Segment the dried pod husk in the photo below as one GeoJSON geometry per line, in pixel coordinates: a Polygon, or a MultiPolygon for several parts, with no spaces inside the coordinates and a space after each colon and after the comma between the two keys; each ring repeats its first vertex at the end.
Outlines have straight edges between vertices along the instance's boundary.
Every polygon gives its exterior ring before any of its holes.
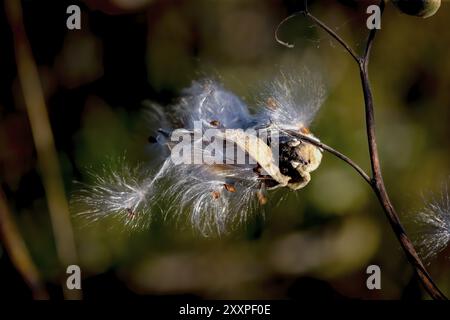
{"type": "Polygon", "coordinates": [[[441,4],[441,0],[392,0],[393,4],[402,12],[409,15],[425,18],[432,16],[437,12],[441,4]]]}
{"type": "Polygon", "coordinates": [[[282,186],[287,186],[289,182],[290,177],[283,175],[280,171],[279,167],[275,164],[271,148],[262,140],[254,135],[248,134],[241,130],[227,130],[227,132],[223,134],[218,134],[219,138],[233,142],[243,150],[249,154],[249,156],[256,160],[259,165],[276,181],[282,186]]]}

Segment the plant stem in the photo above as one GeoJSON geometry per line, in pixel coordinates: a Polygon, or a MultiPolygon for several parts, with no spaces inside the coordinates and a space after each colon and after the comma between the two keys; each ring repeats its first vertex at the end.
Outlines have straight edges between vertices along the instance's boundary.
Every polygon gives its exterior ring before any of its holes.
{"type": "MultiPolygon", "coordinates": [[[[360,60],[359,66],[360,70],[360,76],[364,97],[365,107],[366,129],[368,141],[372,173],[373,176],[371,185],[390,223],[392,228],[398,239],[409,261],[412,265],[417,273],[422,283],[427,291],[433,299],[442,300],[447,300],[446,296],[442,293],[436,285],[424,266],[411,241],[408,237],[401,223],[394,207],[391,202],[384,183],[379,157],[375,129],[375,122],[373,97],[368,74],[368,69],[371,50],[377,29],[372,29],[369,34],[364,55],[360,60]]],[[[384,8],[384,1],[381,1],[380,5],[381,13],[384,8]]]]}
{"type": "Polygon", "coordinates": [[[309,136],[304,135],[298,132],[292,131],[287,131],[288,134],[292,136],[308,142],[326,151],[340,159],[345,162],[358,172],[363,179],[370,185],[372,184],[372,180],[369,176],[361,167],[348,157],[331,147],[321,142],[316,139],[309,136]]]}
{"type": "MultiPolygon", "coordinates": [[[[402,225],[394,207],[391,202],[384,183],[381,168],[378,151],[375,129],[375,122],[373,97],[368,74],[368,68],[371,51],[376,33],[376,28],[370,31],[363,56],[359,57],[349,45],[335,32],[324,23],[309,13],[307,6],[307,1],[305,1],[305,9],[303,13],[321,28],[340,43],[358,64],[360,72],[360,78],[364,97],[365,109],[366,128],[372,175],[370,179],[365,172],[349,158],[329,147],[312,139],[305,139],[331,153],[343,160],[352,167],[369,183],[382,207],[391,226],[404,251],[409,262],[412,266],[417,274],[423,286],[433,299],[440,300],[447,300],[446,296],[441,292],[427,271],[416,251],[411,241],[408,237],[402,225]]],[[[384,0],[382,0],[379,6],[382,14],[385,4],[384,0]]]]}

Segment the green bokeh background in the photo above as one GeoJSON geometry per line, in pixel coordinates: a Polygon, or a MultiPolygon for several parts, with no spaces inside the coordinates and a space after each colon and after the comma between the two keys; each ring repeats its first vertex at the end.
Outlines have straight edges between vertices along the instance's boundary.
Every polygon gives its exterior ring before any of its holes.
{"type": "MultiPolygon", "coordinates": [[[[146,128],[138,104],[126,105],[90,89],[89,85],[108,75],[104,63],[105,46],[95,18],[101,17],[143,29],[142,50],[126,55],[143,61],[144,82],[150,89],[148,97],[136,97],[141,102],[152,101],[164,104],[175,101],[181,90],[193,80],[206,76],[217,77],[230,89],[251,105],[262,83],[272,77],[282,66],[307,67],[323,76],[328,96],[311,128],[322,141],[348,155],[364,168],[369,169],[368,155],[364,124],[363,100],[357,67],[341,47],[302,16],[290,20],[280,30],[280,38],[296,45],[291,50],[274,41],[274,30],[282,19],[300,7],[301,1],[284,1],[230,0],[210,1],[113,0],[83,2],[83,27],[81,31],[64,31],[62,44],[50,61],[38,61],[44,89],[51,106],[50,111],[62,116],[51,117],[55,136],[68,119],[64,117],[65,99],[51,100],[56,95],[63,96],[83,87],[85,98],[69,105],[80,110],[80,122],[67,138],[71,142],[70,153],[62,147],[59,153],[68,195],[76,189],[73,180],[89,181],[83,168],[91,167],[95,170],[125,153],[131,162],[151,160],[152,155],[145,151],[146,128]]],[[[325,298],[339,296],[368,299],[391,299],[420,295],[418,283],[372,191],[352,169],[326,153],[321,165],[306,188],[295,193],[287,191],[282,201],[268,203],[264,214],[229,235],[217,238],[202,238],[186,225],[176,226],[156,216],[150,228],[135,234],[103,222],[86,226],[74,218],[75,234],[83,277],[90,285],[84,294],[90,298],[98,298],[106,284],[96,280],[104,276],[121,287],[112,291],[157,295],[193,295],[205,298],[269,298],[306,297],[325,298]],[[366,287],[366,266],[378,264],[382,272],[382,290],[369,291],[366,287]]],[[[450,58],[450,5],[445,1],[433,18],[424,19],[403,15],[388,3],[373,49],[370,70],[375,100],[378,141],[385,182],[393,202],[412,235],[416,231],[410,217],[423,206],[423,193],[438,192],[450,173],[450,58]]],[[[45,197],[42,192],[30,191],[29,201],[21,201],[19,190],[25,184],[23,177],[36,170],[37,163],[19,86],[14,78],[10,87],[14,102],[0,101],[0,158],[2,183],[9,192],[10,205],[34,259],[47,282],[56,284],[62,272],[57,260],[45,197]]],[[[310,10],[333,28],[360,52],[365,42],[366,1],[311,1],[310,10]]],[[[450,296],[449,252],[429,262],[430,271],[442,290],[450,296]]],[[[138,37],[131,28],[117,28],[118,38],[138,37]]],[[[37,19],[29,23],[30,29],[40,27],[37,19]]],[[[104,92],[121,89],[106,86],[104,92]]]]}

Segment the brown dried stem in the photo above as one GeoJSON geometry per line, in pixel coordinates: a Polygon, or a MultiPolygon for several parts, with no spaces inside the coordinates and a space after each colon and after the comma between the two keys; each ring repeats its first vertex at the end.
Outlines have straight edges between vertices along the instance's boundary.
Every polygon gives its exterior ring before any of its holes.
{"type": "MultiPolygon", "coordinates": [[[[357,63],[359,68],[365,106],[366,129],[370,159],[372,175],[370,179],[361,168],[351,160],[330,147],[313,139],[297,134],[301,138],[314,144],[333,154],[343,160],[357,171],[370,185],[377,197],[395,234],[401,245],[409,262],[417,274],[423,286],[432,298],[438,300],[447,300],[446,296],[441,292],[426,269],[401,223],[397,213],[390,199],[384,184],[377,146],[377,142],[375,130],[375,122],[373,97],[368,74],[368,68],[370,55],[377,29],[372,29],[369,33],[365,48],[364,54],[360,57],[354,51],[338,34],[321,21],[312,15],[308,10],[306,0],[305,3],[305,9],[302,13],[314,22],[342,45],[357,63]]],[[[379,6],[383,13],[385,4],[382,0],[379,6]]],[[[287,17],[282,23],[291,18],[287,17]]]]}

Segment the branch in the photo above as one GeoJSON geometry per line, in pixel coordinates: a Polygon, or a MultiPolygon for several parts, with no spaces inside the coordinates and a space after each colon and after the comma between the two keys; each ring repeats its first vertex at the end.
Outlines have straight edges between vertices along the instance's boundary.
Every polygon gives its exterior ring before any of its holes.
{"type": "Polygon", "coordinates": [[[290,131],[287,131],[287,133],[292,136],[308,142],[326,151],[347,163],[349,165],[370,185],[372,186],[372,180],[366,172],[358,165],[352,160],[348,157],[338,151],[314,138],[307,136],[295,131],[290,131]]]}
{"type": "Polygon", "coordinates": [[[287,131],[288,134],[292,136],[308,142],[326,151],[347,163],[349,165],[369,184],[376,194],[387,216],[390,223],[406,254],[409,261],[413,266],[426,290],[434,299],[445,300],[445,296],[434,283],[431,277],[428,273],[416,252],[412,243],[409,239],[399,220],[394,208],[390,202],[389,198],[383,185],[382,193],[377,183],[377,179],[370,178],[368,174],[352,160],[348,157],[331,147],[311,137],[307,136],[295,131],[287,131]]]}
{"type": "MultiPolygon", "coordinates": [[[[359,63],[361,83],[364,95],[366,123],[366,127],[373,180],[372,187],[390,223],[392,228],[398,239],[409,261],[414,268],[420,279],[422,284],[433,299],[442,300],[447,300],[446,296],[440,291],[427,271],[416,251],[410,239],[409,239],[391,202],[384,184],[379,157],[375,129],[374,106],[373,97],[368,75],[368,68],[371,50],[376,33],[376,29],[372,29],[369,34],[363,58],[359,63]]],[[[385,3],[381,0],[380,5],[381,12],[383,12],[385,3]]]]}
{"type": "MultiPolygon", "coordinates": [[[[364,52],[361,58],[354,51],[342,38],[323,22],[308,12],[307,1],[305,0],[305,9],[303,13],[343,46],[350,55],[357,63],[359,67],[365,106],[366,129],[368,142],[372,175],[372,179],[358,166],[350,159],[328,146],[308,137],[296,133],[297,136],[333,154],[344,161],[352,167],[370,184],[380,203],[388,219],[390,224],[406,255],[408,260],[418,275],[423,286],[433,299],[446,300],[446,296],[441,292],[434,282],[424,266],[411,241],[408,237],[392,204],[390,200],[384,184],[378,152],[375,130],[375,123],[373,97],[368,74],[368,68],[371,51],[377,30],[373,28],[369,33],[364,52]]],[[[380,0],[380,12],[383,13],[385,5],[384,0],[380,0]]],[[[298,14],[294,14],[281,22],[277,29],[286,21],[298,14]]]]}
{"type": "Polygon", "coordinates": [[[282,25],[286,22],[292,18],[297,16],[303,12],[297,12],[283,19],[277,26],[274,33],[275,40],[280,44],[287,47],[288,48],[294,48],[294,45],[287,42],[281,40],[278,35],[279,30],[282,25]]]}
{"type": "Polygon", "coordinates": [[[304,14],[332,37],[341,44],[344,49],[351,55],[354,60],[358,63],[360,62],[360,59],[353,49],[334,31],[324,23],[313,15],[309,13],[306,8],[306,10],[304,14]]]}
{"type": "Polygon", "coordinates": [[[285,18],[280,22],[276,28],[274,36],[276,41],[280,44],[293,49],[294,45],[281,40],[278,35],[278,32],[281,26],[289,20],[301,14],[305,15],[307,17],[311,20],[322,29],[325,31],[333,38],[352,56],[355,61],[359,63],[361,59],[358,56],[352,48],[334,31],[323,22],[317,18],[308,11],[307,5],[307,1],[305,1],[305,10],[297,12],[285,18]]]}

